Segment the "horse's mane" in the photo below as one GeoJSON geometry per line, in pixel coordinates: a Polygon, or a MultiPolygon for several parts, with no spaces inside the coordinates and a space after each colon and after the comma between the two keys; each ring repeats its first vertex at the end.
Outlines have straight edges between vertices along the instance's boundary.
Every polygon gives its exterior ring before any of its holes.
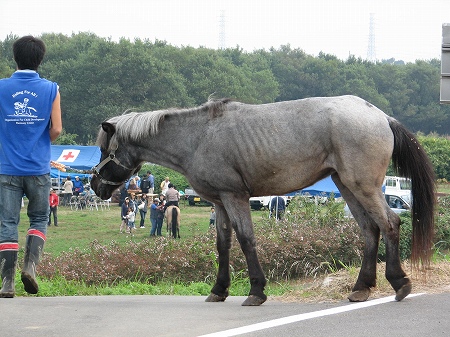
{"type": "MultiPolygon", "coordinates": [[[[117,138],[125,141],[138,140],[149,136],[153,136],[157,134],[163,121],[167,117],[179,115],[187,115],[202,112],[208,112],[209,118],[212,119],[222,116],[225,109],[226,104],[230,102],[230,99],[224,98],[225,99],[213,100],[209,100],[202,105],[194,108],[178,109],[173,108],[169,109],[145,112],[132,112],[113,117],[107,120],[107,122],[113,124],[116,130],[115,134],[117,138]]],[[[97,141],[97,145],[101,146],[106,144],[107,140],[107,134],[101,129],[98,135],[97,141]]]]}

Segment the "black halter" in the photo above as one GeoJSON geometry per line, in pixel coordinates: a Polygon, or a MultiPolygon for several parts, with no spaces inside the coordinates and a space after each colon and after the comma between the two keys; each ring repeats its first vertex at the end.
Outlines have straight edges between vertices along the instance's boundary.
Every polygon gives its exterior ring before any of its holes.
{"type": "Polygon", "coordinates": [[[119,182],[110,181],[106,179],[100,174],[100,170],[108,163],[112,161],[117,165],[133,173],[134,169],[130,168],[124,165],[116,158],[115,153],[118,147],[117,143],[115,147],[115,148],[111,150],[111,151],[107,157],[102,161],[98,164],[92,168],[92,171],[95,176],[99,177],[101,183],[109,185],[118,186],[122,185],[126,180],[119,182]]]}

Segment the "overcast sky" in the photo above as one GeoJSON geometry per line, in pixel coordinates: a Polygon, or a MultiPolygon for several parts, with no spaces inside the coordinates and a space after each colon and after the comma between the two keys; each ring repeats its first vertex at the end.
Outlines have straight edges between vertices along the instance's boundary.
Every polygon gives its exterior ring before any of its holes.
{"type": "Polygon", "coordinates": [[[345,60],[350,55],[367,59],[368,53],[370,12],[374,17],[373,33],[375,45],[375,55],[378,60],[390,58],[412,62],[419,59],[441,58],[442,23],[450,23],[450,0],[433,0],[429,1],[409,0],[243,0],[128,0],[124,1],[104,0],[0,0],[0,39],[4,40],[10,33],[20,36],[28,34],[38,35],[50,32],[68,34],[82,32],[92,32],[99,36],[117,40],[122,37],[132,40],[136,37],[143,39],[167,41],[170,45],[217,48],[224,43],[225,47],[240,47],[249,52],[259,49],[277,48],[288,43],[293,48],[299,48],[315,56],[321,51],[345,60]],[[220,39],[222,31],[224,39],[220,39]]]}

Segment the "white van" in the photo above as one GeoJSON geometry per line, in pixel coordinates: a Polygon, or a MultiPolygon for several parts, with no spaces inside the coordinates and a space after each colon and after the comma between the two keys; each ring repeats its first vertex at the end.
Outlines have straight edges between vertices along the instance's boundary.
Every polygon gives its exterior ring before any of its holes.
{"type": "Polygon", "coordinates": [[[383,183],[385,187],[385,194],[399,196],[410,204],[411,204],[411,182],[409,179],[402,177],[390,176],[386,176],[383,183]]]}

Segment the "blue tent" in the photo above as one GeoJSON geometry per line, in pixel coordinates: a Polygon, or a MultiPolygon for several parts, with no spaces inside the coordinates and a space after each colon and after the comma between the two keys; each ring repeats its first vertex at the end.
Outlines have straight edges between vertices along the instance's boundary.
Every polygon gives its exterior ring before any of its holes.
{"type": "Polygon", "coordinates": [[[332,180],[330,175],[327,178],[323,179],[308,187],[298,191],[293,192],[287,195],[291,196],[298,195],[324,196],[329,197],[333,193],[335,198],[341,197],[341,194],[337,187],[332,180]]]}
{"type": "Polygon", "coordinates": [[[69,176],[73,177],[78,176],[81,178],[90,178],[91,174],[86,174],[78,171],[89,170],[94,166],[99,163],[101,155],[100,150],[98,146],[89,146],[67,145],[51,145],[51,160],[65,165],[68,172],[62,172],[55,168],[51,168],[51,177],[63,179],[69,176]],[[75,169],[75,172],[70,172],[70,168],[75,169]]]}
{"type": "MultiPolygon", "coordinates": [[[[341,194],[337,187],[331,178],[331,176],[326,177],[328,178],[323,179],[308,187],[298,191],[293,192],[286,195],[290,196],[301,195],[305,195],[329,197],[333,193],[335,198],[341,197],[341,194]]],[[[385,191],[386,185],[383,185],[382,188],[383,194],[385,191]]]]}

